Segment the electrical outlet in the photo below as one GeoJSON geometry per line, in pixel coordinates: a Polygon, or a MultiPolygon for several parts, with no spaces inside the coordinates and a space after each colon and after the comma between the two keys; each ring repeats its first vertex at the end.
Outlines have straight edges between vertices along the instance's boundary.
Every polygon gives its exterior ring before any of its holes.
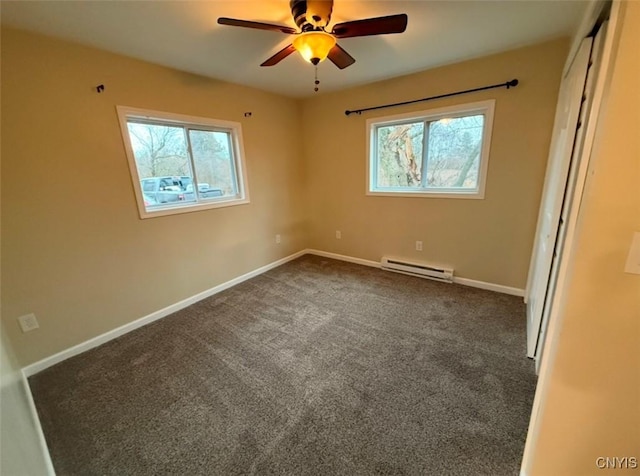
{"type": "Polygon", "coordinates": [[[37,320],[35,314],[31,313],[23,316],[18,317],[18,321],[23,332],[24,333],[40,328],[37,320]]]}
{"type": "Polygon", "coordinates": [[[336,239],[341,239],[341,232],[340,230],[336,230],[335,235],[336,239]]]}
{"type": "Polygon", "coordinates": [[[281,242],[281,236],[280,234],[276,234],[275,237],[275,242],[278,244],[282,243],[281,242]]]}
{"type": "Polygon", "coordinates": [[[423,242],[421,241],[416,241],[415,246],[416,251],[423,251],[423,242]]]}

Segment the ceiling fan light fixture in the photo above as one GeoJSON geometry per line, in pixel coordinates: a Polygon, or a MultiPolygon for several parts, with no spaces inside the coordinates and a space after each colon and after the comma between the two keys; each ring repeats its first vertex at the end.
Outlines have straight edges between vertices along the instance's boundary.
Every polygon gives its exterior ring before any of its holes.
{"type": "Polygon", "coordinates": [[[304,32],[295,37],[292,43],[294,47],[306,61],[316,65],[320,62],[326,59],[329,53],[336,43],[335,37],[323,31],[307,31],[309,32],[304,32]]]}

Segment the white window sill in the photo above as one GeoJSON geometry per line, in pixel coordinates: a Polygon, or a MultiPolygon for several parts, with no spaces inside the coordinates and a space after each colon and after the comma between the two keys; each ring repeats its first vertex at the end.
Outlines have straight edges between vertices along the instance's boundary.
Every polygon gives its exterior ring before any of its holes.
{"type": "Polygon", "coordinates": [[[144,219],[179,214],[201,211],[211,209],[241,205],[250,203],[250,199],[247,198],[243,199],[218,200],[214,202],[204,203],[199,203],[191,205],[180,204],[172,205],[164,205],[151,208],[141,212],[141,218],[144,219]]]}
{"type": "Polygon", "coordinates": [[[372,196],[397,197],[422,198],[436,198],[459,199],[484,199],[484,193],[476,191],[464,192],[449,192],[435,191],[431,192],[427,191],[418,191],[414,192],[408,191],[372,191],[368,190],[365,195],[372,196]]]}

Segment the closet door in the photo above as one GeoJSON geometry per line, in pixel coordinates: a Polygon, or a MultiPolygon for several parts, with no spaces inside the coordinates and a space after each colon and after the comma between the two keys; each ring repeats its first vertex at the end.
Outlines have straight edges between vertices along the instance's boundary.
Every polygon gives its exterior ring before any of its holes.
{"type": "Polygon", "coordinates": [[[578,183],[579,176],[583,176],[582,181],[584,181],[585,170],[579,172],[586,167],[584,159],[581,160],[584,151],[586,128],[594,97],[596,80],[601,63],[604,44],[608,23],[604,22],[599,28],[598,32],[593,42],[588,70],[587,77],[577,129],[577,133],[562,207],[558,227],[558,234],[556,242],[548,286],[543,309],[542,318],[537,347],[535,352],[536,366],[536,371],[539,371],[542,354],[543,344],[545,340],[551,309],[556,290],[560,265],[564,257],[565,246],[569,216],[574,203],[579,203],[582,190],[582,184],[578,183]]]}
{"type": "Polygon", "coordinates": [[[592,38],[585,38],[580,46],[571,66],[562,81],[556,113],[544,187],[537,227],[535,243],[530,270],[527,293],[527,356],[534,358],[539,340],[543,313],[548,292],[556,245],[560,227],[562,207],[567,187],[572,158],[578,155],[574,148],[579,131],[579,119],[587,79],[592,43],[592,38]]]}

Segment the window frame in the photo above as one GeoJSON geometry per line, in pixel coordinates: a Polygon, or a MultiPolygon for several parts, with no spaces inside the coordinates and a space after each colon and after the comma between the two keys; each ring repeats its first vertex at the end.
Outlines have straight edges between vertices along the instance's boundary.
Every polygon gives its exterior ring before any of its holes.
{"type": "Polygon", "coordinates": [[[404,197],[441,198],[484,199],[485,193],[494,116],[495,99],[481,101],[387,116],[371,118],[366,121],[367,146],[366,161],[367,170],[366,195],[373,196],[404,197]],[[400,186],[396,189],[374,187],[377,181],[378,158],[377,153],[377,136],[375,132],[378,127],[412,122],[425,122],[425,142],[423,146],[423,161],[425,152],[428,148],[426,140],[428,132],[428,123],[446,118],[453,118],[469,116],[478,114],[484,115],[484,119],[478,176],[478,183],[476,189],[445,188],[441,187],[408,189],[400,186]]]}
{"type": "MultiPolygon", "coordinates": [[[[186,213],[245,204],[250,202],[241,124],[237,122],[194,116],[118,105],[116,108],[133,186],[139,214],[141,219],[186,213]],[[142,179],[139,175],[128,127],[129,118],[143,122],[171,125],[190,129],[229,133],[233,159],[233,175],[237,183],[237,194],[232,197],[218,197],[200,200],[195,186],[194,190],[195,202],[181,202],[166,204],[148,211],[144,201],[144,194],[141,183],[142,179]]],[[[188,152],[193,174],[193,182],[197,183],[195,169],[190,149],[188,152]]]]}

